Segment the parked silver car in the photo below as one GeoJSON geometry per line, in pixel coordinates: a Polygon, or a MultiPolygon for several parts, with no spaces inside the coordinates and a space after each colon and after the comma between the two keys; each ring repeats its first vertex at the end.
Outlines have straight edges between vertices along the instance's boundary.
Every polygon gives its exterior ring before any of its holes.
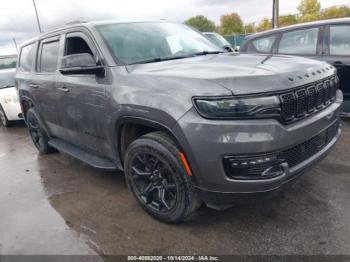
{"type": "Polygon", "coordinates": [[[17,91],[15,87],[15,80],[14,78],[16,70],[14,69],[2,69],[0,72],[0,123],[6,127],[10,126],[13,121],[22,120],[22,114],[17,91]]]}
{"type": "Polygon", "coordinates": [[[233,52],[234,50],[234,48],[232,46],[224,37],[217,33],[213,32],[204,32],[203,34],[213,43],[219,47],[229,52],[233,52]]]}

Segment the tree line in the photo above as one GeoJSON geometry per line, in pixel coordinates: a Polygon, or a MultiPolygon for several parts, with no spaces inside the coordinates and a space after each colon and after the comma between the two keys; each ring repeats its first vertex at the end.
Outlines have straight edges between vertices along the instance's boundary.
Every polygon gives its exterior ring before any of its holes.
{"type": "MultiPolygon", "coordinates": [[[[217,25],[206,17],[202,15],[198,15],[190,18],[184,22],[184,23],[193,27],[202,32],[217,32],[223,35],[244,34],[265,31],[271,29],[272,23],[271,19],[265,17],[258,23],[248,23],[244,24],[239,14],[234,12],[232,12],[221,16],[219,25],[217,25]]],[[[337,6],[321,9],[321,5],[318,0],[301,0],[301,1],[297,8],[299,14],[291,14],[279,16],[279,26],[285,26],[300,23],[308,22],[327,19],[337,18],[350,17],[350,8],[347,6],[337,6]]]]}
{"type": "Polygon", "coordinates": [[[11,62],[13,63],[5,64],[0,64],[0,69],[3,69],[16,68],[16,62],[11,62]]]}

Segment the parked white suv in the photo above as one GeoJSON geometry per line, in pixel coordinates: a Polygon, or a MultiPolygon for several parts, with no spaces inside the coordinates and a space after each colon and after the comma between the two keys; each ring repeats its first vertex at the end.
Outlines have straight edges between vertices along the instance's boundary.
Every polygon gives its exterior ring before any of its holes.
{"type": "Polygon", "coordinates": [[[18,94],[16,90],[15,85],[14,75],[16,70],[14,69],[5,69],[0,71],[0,123],[6,127],[10,126],[11,121],[22,120],[22,114],[18,98],[18,94]]]}

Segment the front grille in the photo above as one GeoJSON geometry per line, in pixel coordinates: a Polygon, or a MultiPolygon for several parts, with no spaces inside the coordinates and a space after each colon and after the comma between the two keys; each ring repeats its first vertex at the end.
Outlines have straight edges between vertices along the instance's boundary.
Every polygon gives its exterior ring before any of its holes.
{"type": "Polygon", "coordinates": [[[295,97],[297,102],[296,105],[296,116],[298,117],[303,116],[306,114],[308,107],[308,100],[307,93],[306,89],[300,89],[295,92],[296,96],[295,97]]]}
{"type": "Polygon", "coordinates": [[[322,133],[303,143],[293,147],[279,154],[279,158],[286,160],[286,161],[290,167],[293,167],[314,155],[315,154],[325,145],[327,132],[322,132],[322,133]]]}
{"type": "Polygon", "coordinates": [[[309,114],[323,109],[334,101],[336,96],[336,92],[339,86],[339,82],[336,76],[335,76],[312,85],[297,89],[294,91],[286,93],[280,95],[281,109],[281,117],[284,122],[289,122],[297,120],[309,114]]]}
{"type": "Polygon", "coordinates": [[[311,86],[307,88],[308,100],[308,113],[313,112],[315,110],[317,101],[315,100],[317,100],[317,96],[315,95],[316,93],[316,88],[315,86],[311,86]]]}
{"type": "Polygon", "coordinates": [[[242,180],[251,180],[272,178],[278,176],[278,172],[269,176],[262,173],[273,166],[277,166],[282,163],[287,163],[290,168],[296,166],[314,155],[325,147],[337,134],[339,127],[339,123],[338,121],[327,129],[310,139],[302,143],[282,151],[260,155],[245,157],[226,156],[223,160],[226,173],[230,178],[242,180]]]}

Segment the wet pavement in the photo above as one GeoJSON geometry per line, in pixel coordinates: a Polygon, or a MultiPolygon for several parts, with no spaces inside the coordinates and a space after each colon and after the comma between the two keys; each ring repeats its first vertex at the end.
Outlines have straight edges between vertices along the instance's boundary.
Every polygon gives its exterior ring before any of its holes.
{"type": "Polygon", "coordinates": [[[289,185],[278,195],[261,203],[240,206],[221,212],[203,208],[199,211],[196,219],[182,225],[169,225],[161,223],[148,216],[138,205],[128,190],[122,173],[107,172],[94,169],[70,157],[59,153],[43,156],[38,154],[29,137],[26,128],[20,125],[9,129],[0,128],[0,254],[139,254],[143,255],[162,254],[280,254],[350,254],[350,123],[345,123],[343,135],[331,154],[316,167],[296,183],[289,185]]]}

